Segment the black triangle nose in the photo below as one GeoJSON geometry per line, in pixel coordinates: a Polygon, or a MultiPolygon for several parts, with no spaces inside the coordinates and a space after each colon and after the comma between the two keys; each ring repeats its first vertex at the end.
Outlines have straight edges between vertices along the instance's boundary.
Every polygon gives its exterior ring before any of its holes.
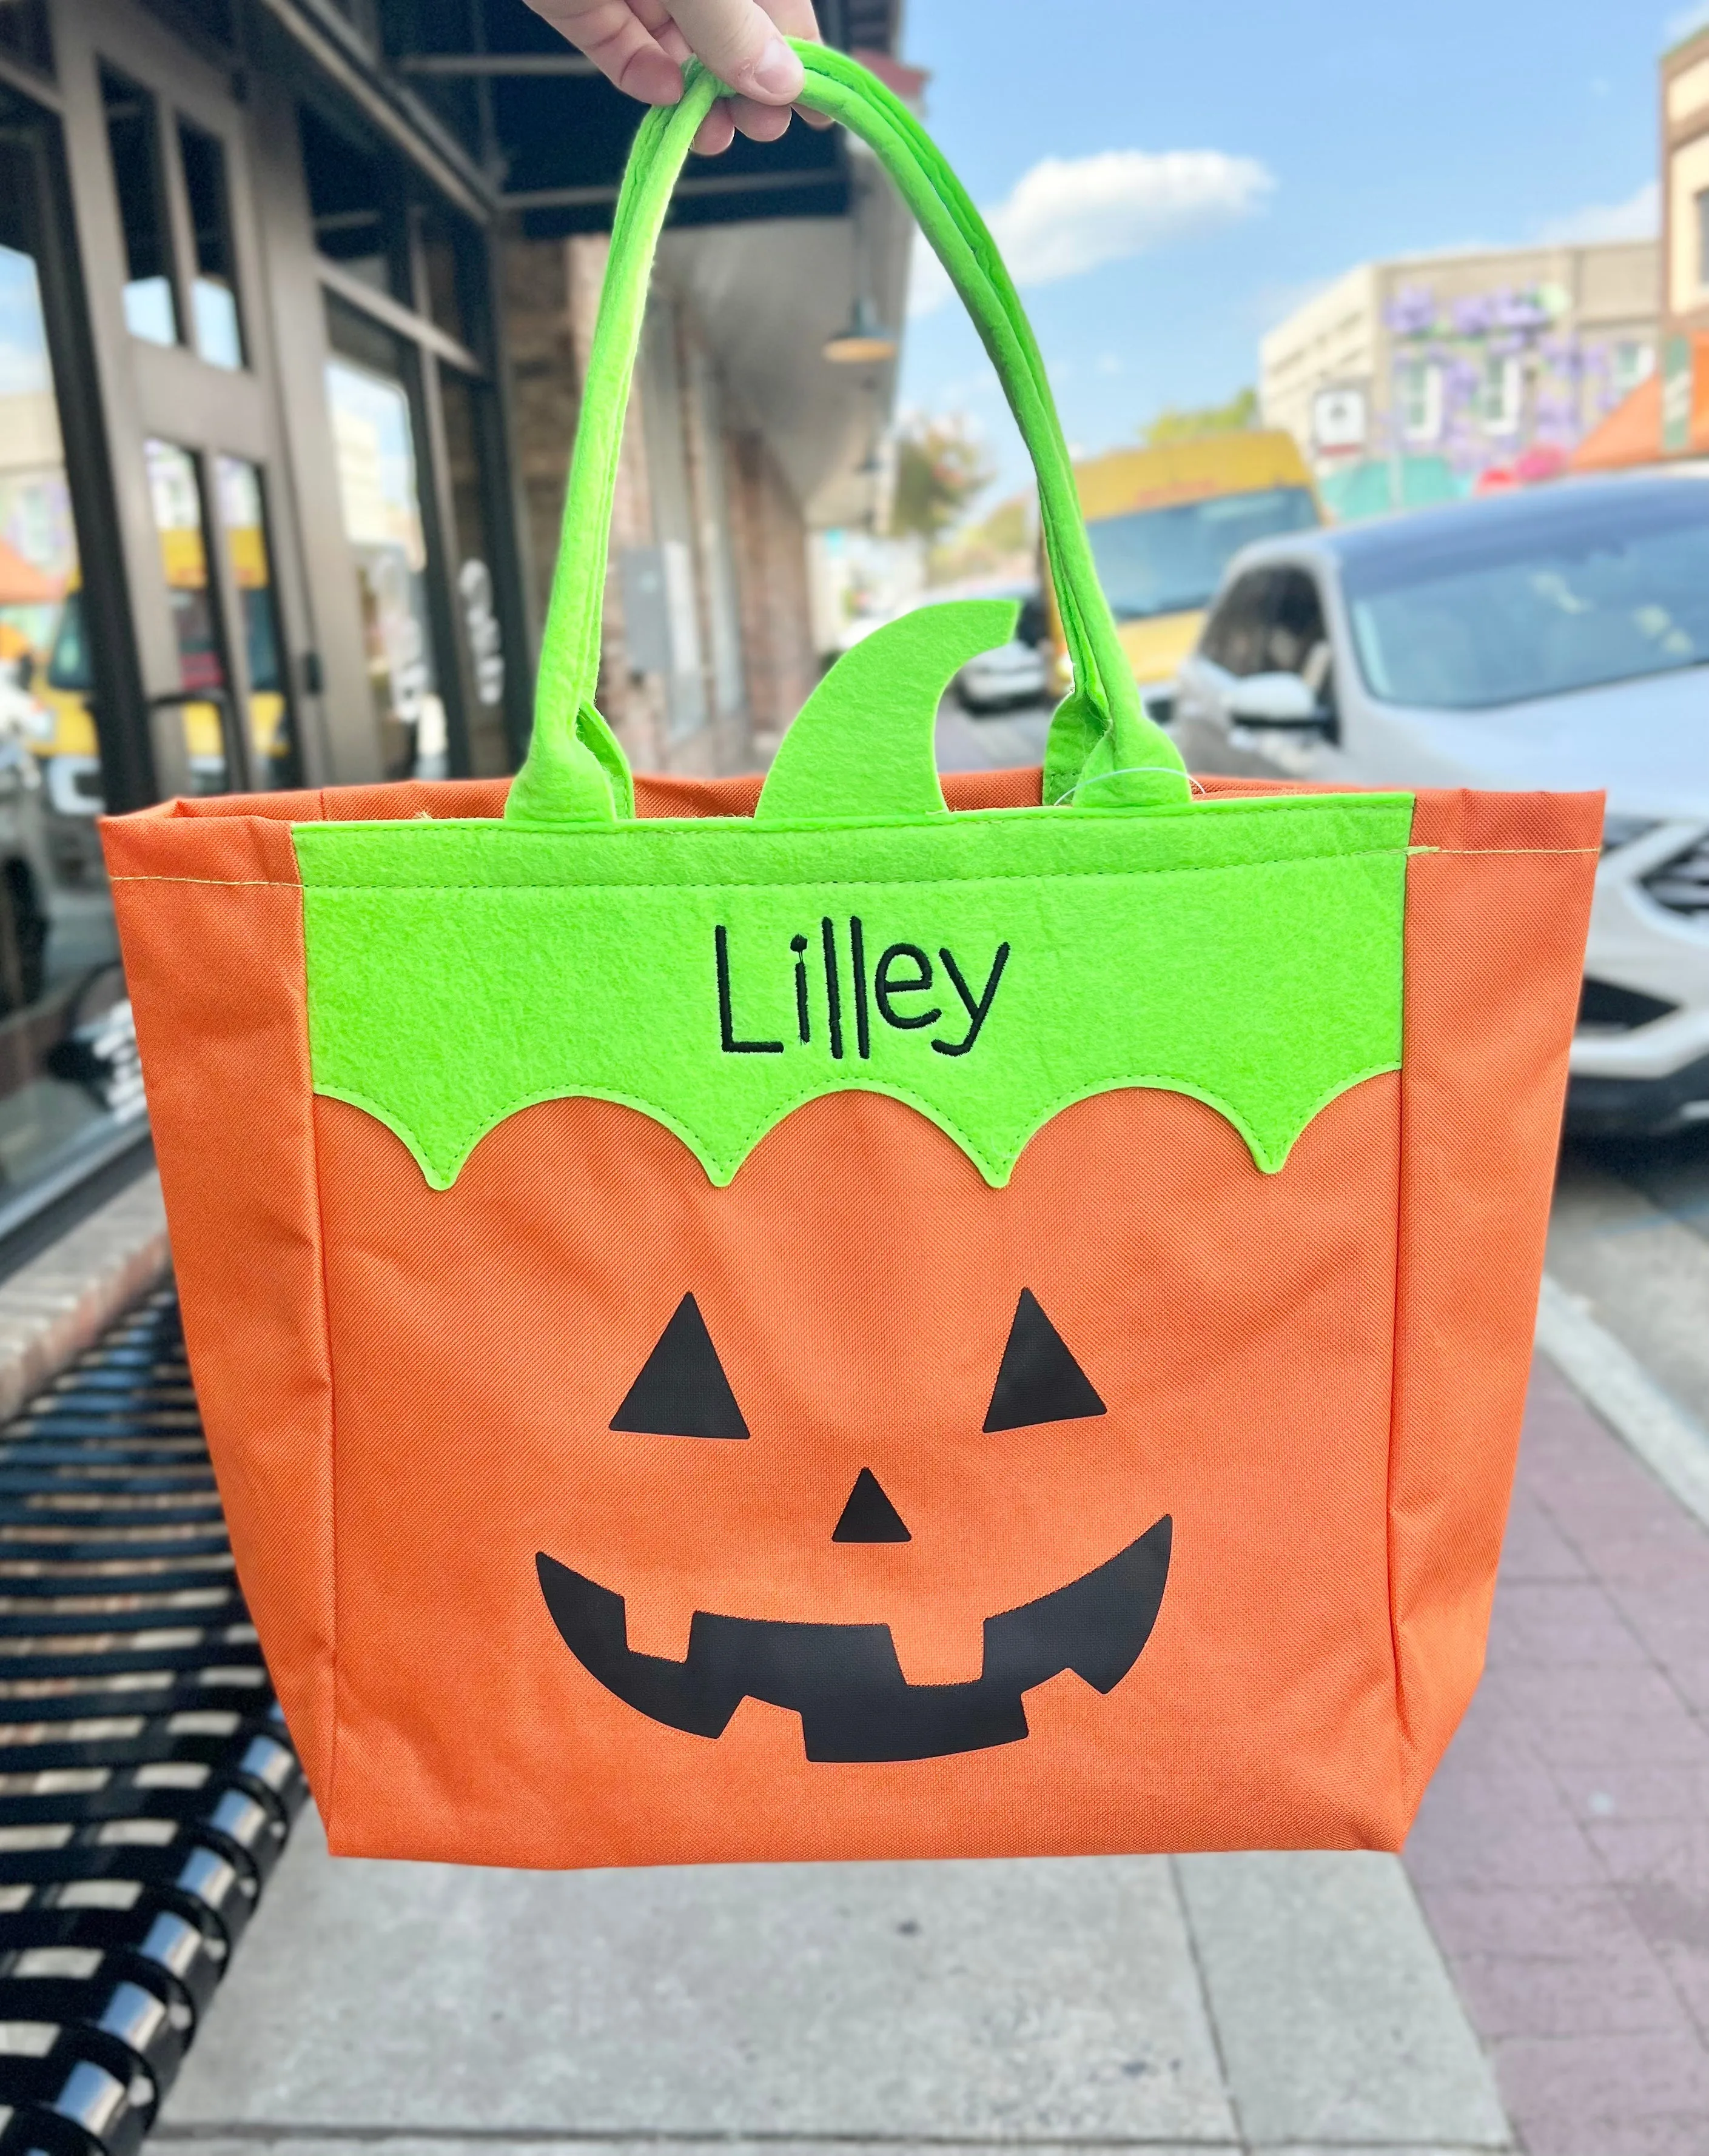
{"type": "Polygon", "coordinates": [[[911,1533],[870,1469],[862,1468],[831,1536],[834,1542],[846,1543],[899,1543],[911,1542],[911,1533]]]}

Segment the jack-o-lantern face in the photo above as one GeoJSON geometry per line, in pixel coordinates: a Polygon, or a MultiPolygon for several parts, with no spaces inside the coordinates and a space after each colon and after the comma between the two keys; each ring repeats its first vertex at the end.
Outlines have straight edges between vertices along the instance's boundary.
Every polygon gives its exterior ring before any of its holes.
{"type": "MultiPolygon", "coordinates": [[[[745,1697],[799,1712],[809,1761],[880,1762],[937,1758],[1012,1743],[1028,1736],[1023,1693],[1070,1670],[1102,1694],[1125,1677],[1144,1649],[1157,1616],[1169,1569],[1172,1522],[1167,1517],[1082,1578],[984,1621],[984,1662],[978,1679],[954,1684],[910,1684],[904,1678],[888,1625],[785,1621],[696,1611],[682,1661],[637,1652],[626,1644],[625,1598],[540,1552],[536,1564],[547,1605],[564,1640],[589,1672],[616,1697],[655,1721],[689,1734],[718,1738],[745,1697]]],[[[692,1292],[684,1296],[610,1422],[611,1430],[672,1439],[748,1440],[751,1432],[692,1292]]],[[[981,1428],[990,1435],[1104,1414],[1104,1404],[1032,1291],[1022,1291],[981,1428]]],[[[862,1466],[828,1536],[843,1544],[909,1543],[912,1533],[871,1469],[862,1466]]]]}
{"type": "Polygon", "coordinates": [[[1323,1745],[1356,1765],[1393,1743],[1387,1492],[1394,1244],[1370,1229],[1370,1164],[1395,1160],[1398,1088],[1386,1078],[1331,1103],[1279,1178],[1259,1173],[1243,1139],[1210,1106],[1157,1091],[1080,1101],[1037,1133],[1006,1188],[988,1187],[957,1145],[904,1103],[858,1092],[806,1102],[719,1188],[675,1135],[614,1102],[552,1100],[497,1126],[443,1194],[376,1119],[347,1102],[317,1103],[337,1450],[339,1844],[352,1854],[383,1849],[405,1803],[437,1822],[411,1854],[454,1856],[478,1818],[490,1861],[557,1864],[1020,1853],[1158,1845],[1136,1817],[1188,1818],[1171,1840],[1210,1847],[1226,1830],[1228,1791],[1267,1788],[1278,1757],[1308,1761],[1243,1836],[1277,1836],[1316,1804],[1323,1745]]]}

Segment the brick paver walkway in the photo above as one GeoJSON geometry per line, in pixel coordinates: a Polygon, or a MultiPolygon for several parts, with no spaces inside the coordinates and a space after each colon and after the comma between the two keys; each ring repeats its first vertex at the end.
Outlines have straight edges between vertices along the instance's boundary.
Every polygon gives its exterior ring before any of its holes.
{"type": "Polygon", "coordinates": [[[1423,1807],[1406,1861],[1474,2022],[1493,2054],[1504,2098],[1530,2156],[1709,2156],[1709,1537],[1541,1358],[1535,1373],[1484,1684],[1423,1807]]]}

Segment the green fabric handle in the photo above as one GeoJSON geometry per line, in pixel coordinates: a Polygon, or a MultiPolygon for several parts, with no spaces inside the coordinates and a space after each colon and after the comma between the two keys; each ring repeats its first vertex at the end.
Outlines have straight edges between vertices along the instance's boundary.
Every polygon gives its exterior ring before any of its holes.
{"type": "MultiPolygon", "coordinates": [[[[965,300],[1001,379],[1037,474],[1042,531],[1075,681],[1053,721],[1045,761],[1044,800],[1110,808],[1186,802],[1189,786],[1175,745],[1145,715],[1095,571],[1042,359],[994,241],[975,208],[913,114],[875,77],[844,54],[793,40],[807,75],[801,101],[844,122],[878,153],[965,300]]],[[[651,264],[671,193],[699,125],[725,86],[692,64],[681,103],[649,111],[636,135],[614,219],[610,251],[585,382],[538,676],[534,730],[528,758],[512,789],[506,814],[514,823],[559,825],[633,816],[633,782],[620,743],[595,706],[609,539],[623,422],[641,331],[651,264]]],[[[856,798],[816,803],[819,814],[858,814],[870,804],[856,798]]]]}

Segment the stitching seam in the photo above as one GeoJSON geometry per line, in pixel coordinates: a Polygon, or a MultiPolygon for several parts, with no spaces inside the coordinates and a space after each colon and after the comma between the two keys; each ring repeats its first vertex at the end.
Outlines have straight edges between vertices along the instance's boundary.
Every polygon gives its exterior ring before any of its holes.
{"type": "MultiPolygon", "coordinates": [[[[686,890],[833,888],[932,882],[964,884],[1030,881],[1029,875],[1012,873],[973,877],[851,878],[784,883],[728,879],[711,883],[650,882],[641,879],[615,883],[581,882],[480,883],[448,880],[435,884],[323,884],[266,879],[225,879],[124,874],[111,875],[109,881],[186,884],[225,888],[258,888],[373,893],[385,891],[432,891],[466,889],[486,891],[560,890],[686,890]]],[[[1139,875],[1223,872],[1247,868],[1294,865],[1306,862],[1438,855],[1459,858],[1508,857],[1579,858],[1600,855],[1601,848],[1458,848],[1408,846],[1347,853],[1300,854],[1218,864],[1189,864],[1108,870],[1048,870],[1038,873],[1041,879],[1110,880],[1139,875]]]]}
{"type": "Polygon", "coordinates": [[[1407,858],[1409,848],[1382,848],[1358,852],[1287,855],[1232,862],[1188,863],[1107,870],[1048,869],[1037,871],[1002,871],[972,875],[940,875],[806,877],[786,880],[732,877],[697,881],[637,879],[615,881],[480,881],[388,882],[368,884],[306,882],[304,891],[317,897],[341,894],[369,896],[390,891],[433,894],[469,889],[492,896],[510,892],[638,891],[656,893],[748,890],[775,891],[873,888],[972,887],[988,885],[1013,887],[1033,882],[1131,881],[1142,877],[1238,873],[1248,870],[1275,866],[1283,868],[1407,858]]]}

